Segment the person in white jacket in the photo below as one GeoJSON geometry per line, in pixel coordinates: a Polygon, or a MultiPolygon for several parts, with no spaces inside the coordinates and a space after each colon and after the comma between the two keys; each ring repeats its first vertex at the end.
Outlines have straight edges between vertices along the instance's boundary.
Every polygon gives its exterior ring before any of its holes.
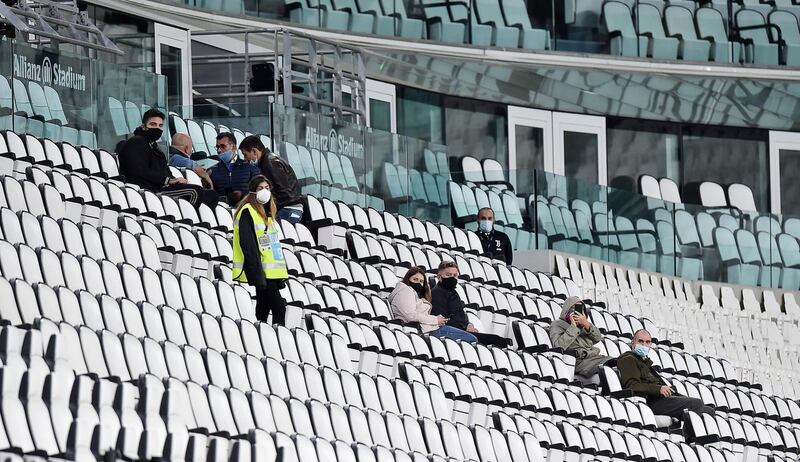
{"type": "Polygon", "coordinates": [[[443,337],[471,342],[477,342],[477,338],[473,334],[446,324],[448,319],[440,315],[436,316],[430,314],[432,306],[430,302],[431,296],[431,291],[426,277],[424,268],[418,267],[412,267],[407,272],[402,280],[397,285],[389,297],[389,301],[394,317],[404,322],[418,322],[423,333],[438,337],[443,337]]]}

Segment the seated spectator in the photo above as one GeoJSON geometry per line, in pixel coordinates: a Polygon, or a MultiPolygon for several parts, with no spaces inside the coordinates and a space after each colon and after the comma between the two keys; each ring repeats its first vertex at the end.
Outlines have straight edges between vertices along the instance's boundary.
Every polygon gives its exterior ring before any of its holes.
{"type": "Polygon", "coordinates": [[[512,264],[513,258],[513,246],[508,236],[504,233],[494,229],[495,219],[495,215],[493,209],[489,207],[485,207],[480,209],[477,216],[478,228],[477,234],[483,247],[483,254],[488,257],[505,261],[508,265],[512,264]]]}
{"type": "Polygon", "coordinates": [[[205,187],[213,189],[213,185],[207,171],[196,161],[191,159],[191,155],[193,151],[193,146],[191,138],[186,133],[176,133],[172,138],[169,153],[169,165],[178,168],[183,168],[193,170],[201,179],[205,187]]]}
{"type": "Polygon", "coordinates": [[[273,186],[272,192],[277,204],[277,218],[286,220],[292,223],[300,222],[304,211],[300,185],[292,168],[285,160],[271,152],[256,135],[251,135],[243,139],[239,147],[246,160],[255,162],[261,172],[270,182],[273,186]]]}
{"type": "Polygon", "coordinates": [[[560,317],[552,322],[549,329],[549,335],[552,345],[575,353],[576,357],[575,371],[576,379],[585,383],[599,383],[598,375],[601,366],[611,358],[600,354],[600,350],[593,346],[601,341],[603,337],[598,328],[590,323],[588,316],[589,312],[588,308],[578,296],[568,297],[564,302],[560,317]]]}
{"type": "Polygon", "coordinates": [[[159,110],[152,108],[145,112],[142,119],[142,126],[136,128],[132,137],[121,143],[118,149],[118,155],[121,173],[125,176],[127,181],[145,189],[172,197],[186,199],[196,207],[202,203],[215,208],[218,198],[217,194],[213,191],[200,186],[187,184],[186,179],[173,177],[168,166],[167,158],[157,144],[163,133],[164,114],[159,110]]]}
{"type": "Polygon", "coordinates": [[[260,174],[258,167],[246,160],[238,157],[235,137],[232,133],[224,132],[217,135],[216,142],[216,148],[220,162],[211,169],[211,180],[217,193],[221,196],[225,197],[230,205],[236,205],[248,191],[248,185],[251,178],[260,174]]]}
{"type": "Polygon", "coordinates": [[[389,296],[389,301],[394,317],[405,322],[418,322],[423,333],[429,334],[436,337],[441,337],[472,342],[476,342],[477,338],[472,334],[457,328],[447,325],[447,318],[441,315],[435,316],[431,314],[431,292],[427,282],[424,269],[417,267],[411,267],[389,296]]]}
{"type": "Polygon", "coordinates": [[[437,283],[432,292],[432,306],[431,315],[443,315],[447,320],[447,325],[466,331],[474,335],[479,343],[499,347],[508,347],[512,341],[504,337],[493,334],[479,332],[473,324],[469,322],[467,315],[464,309],[465,304],[456,290],[458,282],[459,270],[457,264],[452,261],[443,261],[438,268],[437,283]]]}
{"type": "Polygon", "coordinates": [[[632,391],[638,395],[645,397],[648,405],[654,414],[682,418],[684,409],[698,413],[714,414],[714,410],[710,407],[704,405],[703,400],[678,395],[660,376],[653,367],[652,360],[647,357],[652,345],[652,337],[647,330],[641,329],[634,333],[630,351],[624,353],[617,359],[617,368],[621,376],[621,386],[632,391]]]}

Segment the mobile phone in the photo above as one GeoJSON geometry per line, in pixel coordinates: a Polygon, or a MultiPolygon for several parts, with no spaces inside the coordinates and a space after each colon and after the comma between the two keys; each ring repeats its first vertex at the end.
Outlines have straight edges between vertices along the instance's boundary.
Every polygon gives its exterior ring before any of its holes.
{"type": "Polygon", "coordinates": [[[575,314],[576,313],[585,314],[585,310],[583,305],[582,304],[578,304],[580,305],[576,305],[573,309],[573,313],[575,314]]]}

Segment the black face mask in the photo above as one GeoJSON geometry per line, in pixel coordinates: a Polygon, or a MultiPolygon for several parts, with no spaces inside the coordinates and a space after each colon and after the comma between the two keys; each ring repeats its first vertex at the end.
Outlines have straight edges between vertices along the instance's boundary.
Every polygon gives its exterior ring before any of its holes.
{"type": "Polygon", "coordinates": [[[451,277],[447,278],[442,278],[440,282],[439,281],[439,285],[446,289],[450,290],[454,290],[456,287],[458,283],[458,281],[456,277],[451,277]]]}
{"type": "Polygon", "coordinates": [[[163,130],[159,128],[148,128],[144,130],[144,135],[148,140],[150,143],[158,141],[163,135],[163,130]]]}
{"type": "Polygon", "coordinates": [[[421,296],[422,296],[424,288],[424,286],[422,283],[410,282],[409,285],[415,292],[421,296]]]}

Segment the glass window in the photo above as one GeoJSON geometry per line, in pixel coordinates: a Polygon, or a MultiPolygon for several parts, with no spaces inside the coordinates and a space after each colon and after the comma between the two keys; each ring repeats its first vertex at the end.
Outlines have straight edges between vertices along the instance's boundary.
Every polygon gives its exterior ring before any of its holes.
{"type": "MultiPolygon", "coordinates": [[[[733,183],[741,183],[748,186],[752,190],[758,210],[767,210],[769,202],[768,175],[767,131],[732,128],[720,128],[690,127],[685,129],[682,140],[683,152],[683,185],[695,184],[705,181],[712,181],[724,186],[733,183]]],[[[693,200],[699,203],[698,198],[684,197],[685,202],[693,200]]]]}
{"type": "Polygon", "coordinates": [[[445,97],[445,117],[446,143],[451,153],[457,153],[461,156],[472,156],[478,159],[490,158],[495,159],[506,169],[508,165],[506,115],[507,107],[489,102],[472,100],[461,98],[445,97]]]}
{"type": "Polygon", "coordinates": [[[391,132],[391,107],[388,102],[375,99],[369,99],[370,127],[379,130],[387,132],[391,132]]]}
{"type": "Polygon", "coordinates": [[[441,95],[434,93],[407,87],[397,87],[398,123],[398,134],[427,141],[438,144],[444,144],[444,137],[442,123],[443,117],[441,95]]]}
{"type": "Polygon", "coordinates": [[[631,120],[608,120],[607,143],[608,174],[609,186],[638,193],[638,177],[642,175],[650,175],[657,178],[667,177],[680,184],[679,143],[679,127],[631,120]]]}
{"type": "Polygon", "coordinates": [[[524,193],[528,194],[533,192],[533,170],[544,170],[544,130],[538,127],[531,127],[517,124],[514,128],[515,140],[517,173],[516,171],[516,191],[519,193],[524,193]]]}
{"type": "Polygon", "coordinates": [[[780,178],[781,210],[782,214],[791,215],[800,215],[800,182],[797,181],[797,174],[800,170],[800,151],[794,150],[780,150],[779,154],[780,170],[780,178]]]}
{"type": "Polygon", "coordinates": [[[598,182],[598,143],[596,134],[578,132],[564,131],[564,168],[565,176],[593,182],[598,182]]]}

